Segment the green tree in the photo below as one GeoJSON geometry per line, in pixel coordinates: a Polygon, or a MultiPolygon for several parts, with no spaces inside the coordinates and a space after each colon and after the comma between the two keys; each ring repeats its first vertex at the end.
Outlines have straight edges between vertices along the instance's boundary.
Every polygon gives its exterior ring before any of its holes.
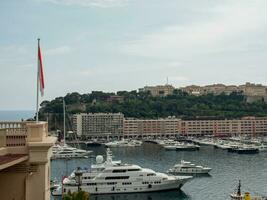
{"type": "Polygon", "coordinates": [[[78,192],[74,192],[72,193],[68,192],[68,194],[64,194],[63,197],[63,199],[61,200],[89,200],[89,193],[88,193],[84,191],[80,191],[78,192]]]}

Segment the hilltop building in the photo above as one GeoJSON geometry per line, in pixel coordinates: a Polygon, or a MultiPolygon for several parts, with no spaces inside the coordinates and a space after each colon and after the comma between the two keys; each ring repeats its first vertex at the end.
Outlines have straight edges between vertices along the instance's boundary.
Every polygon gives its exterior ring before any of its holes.
{"type": "Polygon", "coordinates": [[[55,144],[56,138],[48,136],[47,126],[47,122],[0,122],[0,177],[1,199],[6,200],[50,200],[50,167],[51,147],[55,144]]]}
{"type": "Polygon", "coordinates": [[[244,85],[238,85],[240,86],[232,85],[216,84],[203,86],[199,86],[193,85],[179,88],[183,91],[186,92],[191,95],[199,96],[202,95],[211,94],[218,95],[224,93],[228,95],[234,92],[239,92],[243,93],[246,98],[246,101],[249,103],[256,101],[263,101],[267,102],[267,86],[264,86],[260,84],[256,84],[250,83],[249,82],[244,85]]]}
{"type": "Polygon", "coordinates": [[[244,85],[239,86],[242,88],[243,92],[246,97],[246,101],[250,103],[251,102],[258,101],[262,101],[267,102],[267,86],[262,86],[264,85],[258,84],[247,83],[244,85]]]}
{"type": "Polygon", "coordinates": [[[164,97],[165,96],[173,94],[174,89],[175,89],[172,85],[166,84],[166,85],[150,86],[145,86],[144,88],[140,88],[139,91],[140,92],[150,92],[151,95],[155,97],[158,96],[164,97]]]}
{"type": "Polygon", "coordinates": [[[232,93],[233,92],[242,92],[242,90],[239,86],[231,85],[228,86],[223,84],[212,84],[214,85],[210,85],[202,86],[192,85],[180,88],[181,90],[188,93],[189,94],[198,96],[202,95],[211,94],[218,95],[224,93],[228,95],[232,93]]]}
{"type": "Polygon", "coordinates": [[[110,103],[117,102],[122,103],[124,101],[124,97],[123,96],[115,95],[110,95],[112,96],[108,97],[106,101],[110,103]]]}
{"type": "Polygon", "coordinates": [[[123,133],[123,123],[124,115],[121,113],[83,113],[79,114],[75,114],[73,117],[74,132],[80,137],[85,138],[99,138],[103,137],[103,138],[111,136],[112,137],[121,137],[123,133]]]}

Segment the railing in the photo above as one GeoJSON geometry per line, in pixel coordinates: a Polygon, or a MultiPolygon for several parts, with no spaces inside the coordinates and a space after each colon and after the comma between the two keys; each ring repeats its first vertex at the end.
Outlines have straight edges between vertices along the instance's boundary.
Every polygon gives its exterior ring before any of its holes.
{"type": "Polygon", "coordinates": [[[4,129],[19,128],[26,128],[26,123],[28,122],[12,122],[6,121],[8,122],[0,122],[0,129],[4,129]]]}
{"type": "Polygon", "coordinates": [[[12,128],[14,129],[6,129],[6,146],[8,147],[21,146],[25,146],[26,144],[27,137],[27,133],[26,129],[16,128],[12,128]]]}
{"type": "Polygon", "coordinates": [[[0,122],[0,147],[9,147],[26,146],[27,134],[26,122],[0,122]]]}
{"type": "Polygon", "coordinates": [[[31,122],[25,121],[23,122],[0,122],[0,147],[10,147],[27,146],[27,142],[42,142],[44,138],[48,137],[48,126],[47,122],[41,122],[35,123],[37,122],[31,122]]]}

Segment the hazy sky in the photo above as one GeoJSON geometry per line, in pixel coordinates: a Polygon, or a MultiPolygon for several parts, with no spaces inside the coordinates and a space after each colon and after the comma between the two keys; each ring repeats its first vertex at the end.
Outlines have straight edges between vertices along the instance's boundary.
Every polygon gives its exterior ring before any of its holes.
{"type": "Polygon", "coordinates": [[[41,45],[45,78],[45,95],[43,99],[50,99],[71,92],[89,93],[93,90],[113,91],[122,90],[133,90],[148,85],[165,84],[168,76],[170,83],[177,87],[193,84],[205,85],[214,83],[239,84],[246,82],[253,82],[267,84],[267,54],[267,0],[261,0],[99,0],[0,0],[0,110],[17,109],[35,109],[37,54],[37,38],[41,37],[41,45]]]}

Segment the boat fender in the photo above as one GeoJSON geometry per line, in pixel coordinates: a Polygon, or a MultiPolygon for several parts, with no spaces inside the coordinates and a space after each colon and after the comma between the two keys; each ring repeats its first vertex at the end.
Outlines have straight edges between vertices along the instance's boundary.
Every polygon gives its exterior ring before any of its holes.
{"type": "Polygon", "coordinates": [[[98,191],[98,188],[96,186],[95,191],[98,191]]]}
{"type": "Polygon", "coordinates": [[[148,188],[152,188],[152,185],[150,184],[149,183],[148,188]]]}

